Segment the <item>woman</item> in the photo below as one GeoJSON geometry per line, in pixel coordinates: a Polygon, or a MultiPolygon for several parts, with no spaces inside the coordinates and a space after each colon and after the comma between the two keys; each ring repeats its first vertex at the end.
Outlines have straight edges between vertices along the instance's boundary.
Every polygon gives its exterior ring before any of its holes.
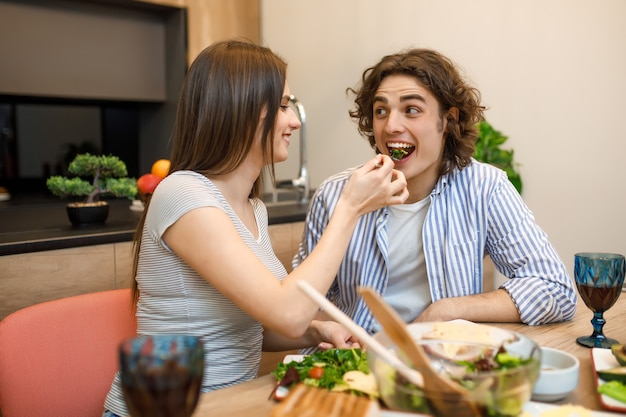
{"type": "MultiPolygon", "coordinates": [[[[157,186],[138,229],[135,259],[135,292],[138,334],[179,333],[199,336],[204,343],[206,364],[202,391],[206,392],[256,378],[262,350],[282,350],[327,343],[341,347],[354,340],[338,323],[312,321],[318,308],[296,286],[296,281],[305,280],[323,293],[328,290],[347,247],[350,236],[360,216],[385,205],[403,203],[408,194],[403,175],[395,171],[390,157],[378,156],[355,171],[338,202],[338,207],[316,251],[298,270],[288,274],[272,251],[267,229],[267,211],[260,199],[262,170],[267,164],[273,177],[272,163],[286,160],[291,133],[301,126],[289,103],[290,92],[286,82],[286,63],[265,47],[238,41],[225,41],[210,46],[199,55],[191,66],[182,88],[174,130],[170,174],[157,186]]],[[[105,416],[127,415],[117,374],[105,403],[105,416]]]]}

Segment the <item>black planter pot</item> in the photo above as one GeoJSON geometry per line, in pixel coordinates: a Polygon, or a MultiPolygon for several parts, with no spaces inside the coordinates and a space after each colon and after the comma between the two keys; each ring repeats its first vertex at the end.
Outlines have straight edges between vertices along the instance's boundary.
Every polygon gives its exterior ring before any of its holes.
{"type": "Polygon", "coordinates": [[[109,205],[105,202],[98,202],[96,203],[71,203],[67,205],[67,211],[70,222],[75,226],[79,227],[91,225],[97,225],[105,223],[109,213],[109,205]]]}

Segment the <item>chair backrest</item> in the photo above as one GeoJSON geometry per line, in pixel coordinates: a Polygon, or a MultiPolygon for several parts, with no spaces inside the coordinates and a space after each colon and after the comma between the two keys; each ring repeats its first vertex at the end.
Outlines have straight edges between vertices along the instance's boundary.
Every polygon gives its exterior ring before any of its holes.
{"type": "Polygon", "coordinates": [[[71,417],[98,417],[102,415],[104,401],[119,365],[117,349],[121,341],[136,334],[136,322],[130,299],[131,289],[120,289],[80,295],[42,303],[27,307],[13,313],[0,322],[0,410],[3,417],[47,417],[56,415],[71,417]]]}

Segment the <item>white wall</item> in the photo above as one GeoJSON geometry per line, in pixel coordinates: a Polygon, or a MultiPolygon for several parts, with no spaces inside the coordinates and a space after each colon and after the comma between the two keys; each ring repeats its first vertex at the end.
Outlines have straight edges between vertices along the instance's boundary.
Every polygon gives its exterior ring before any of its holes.
{"type": "MultiPolygon", "coordinates": [[[[262,0],[262,41],[289,61],[289,83],[292,91],[306,107],[309,163],[313,186],[317,186],[327,176],[368,159],[372,154],[368,144],[358,134],[347,113],[352,103],[345,93],[346,88],[357,84],[364,69],[372,65],[383,55],[411,46],[435,48],[447,55],[463,67],[467,75],[482,92],[488,120],[510,138],[506,145],[514,149],[524,183],[523,197],[534,213],[538,222],[547,232],[571,273],[573,269],[573,254],[579,251],[611,251],[626,254],[626,169],[623,163],[626,147],[624,104],[626,93],[626,2],[622,0],[472,0],[389,0],[385,1],[361,0],[262,0]]],[[[289,160],[279,167],[279,176],[291,178],[296,175],[298,148],[293,146],[289,160]]]]}

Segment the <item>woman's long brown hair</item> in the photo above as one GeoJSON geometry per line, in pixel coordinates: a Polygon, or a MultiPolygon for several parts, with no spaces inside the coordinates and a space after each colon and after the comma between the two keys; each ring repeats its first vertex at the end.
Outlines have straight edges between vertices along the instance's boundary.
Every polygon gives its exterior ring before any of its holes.
{"type": "MultiPolygon", "coordinates": [[[[168,175],[178,170],[190,170],[206,175],[220,175],[230,173],[242,163],[252,147],[263,110],[267,110],[262,129],[261,145],[270,168],[271,178],[274,182],[272,136],[286,81],[286,63],[269,49],[244,40],[228,40],[213,44],[201,52],[191,65],[181,89],[172,138],[171,167],[168,175]]],[[[149,205],[149,200],[134,233],[133,244],[134,257],[133,268],[133,303],[137,302],[140,293],[136,279],[138,270],[142,236],[149,205]]],[[[258,177],[250,193],[251,197],[261,196],[262,188],[262,176],[258,177]]]]}

